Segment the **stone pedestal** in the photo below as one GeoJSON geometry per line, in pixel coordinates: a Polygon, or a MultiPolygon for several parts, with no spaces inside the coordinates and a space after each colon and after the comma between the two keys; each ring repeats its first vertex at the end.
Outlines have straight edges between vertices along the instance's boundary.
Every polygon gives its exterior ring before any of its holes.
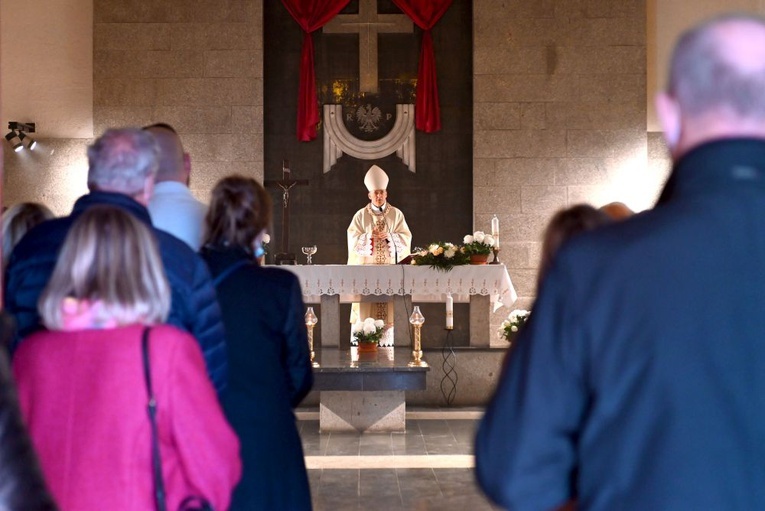
{"type": "Polygon", "coordinates": [[[322,433],[330,431],[337,432],[341,431],[352,432],[404,432],[406,428],[406,414],[405,391],[370,391],[364,392],[342,391],[322,391],[320,399],[320,429],[322,433]]]}

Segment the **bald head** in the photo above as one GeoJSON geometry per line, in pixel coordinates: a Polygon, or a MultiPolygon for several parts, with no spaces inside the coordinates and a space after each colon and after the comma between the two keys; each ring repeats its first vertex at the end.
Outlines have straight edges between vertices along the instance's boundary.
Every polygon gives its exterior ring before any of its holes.
{"type": "Polygon", "coordinates": [[[180,138],[175,130],[170,125],[164,124],[156,124],[143,128],[153,135],[159,148],[159,169],[156,176],[156,182],[169,181],[177,181],[188,185],[189,173],[188,157],[184,151],[180,138]]]}
{"type": "Polygon", "coordinates": [[[765,138],[765,20],[756,16],[744,15],[726,15],[711,20],[686,32],[680,39],[672,57],[668,90],[657,99],[657,109],[668,144],[676,156],[701,143],[714,139],[747,136],[765,138]]]}

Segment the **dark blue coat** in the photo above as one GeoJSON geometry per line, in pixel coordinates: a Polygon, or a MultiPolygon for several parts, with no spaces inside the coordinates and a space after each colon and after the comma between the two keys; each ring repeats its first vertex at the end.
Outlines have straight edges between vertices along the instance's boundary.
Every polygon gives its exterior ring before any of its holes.
{"type": "Polygon", "coordinates": [[[582,235],[563,248],[543,284],[530,319],[512,351],[476,437],[476,467],[479,483],[492,499],[511,510],[550,509],[574,497],[580,510],[765,510],[765,141],[739,139],[709,143],[696,148],[678,162],[660,205],[629,220],[582,235]]]}
{"type": "MultiPolygon", "coordinates": [[[[299,282],[295,275],[283,269],[261,267],[253,260],[229,275],[216,286],[228,337],[230,377],[228,390],[224,399],[224,412],[240,438],[243,467],[242,478],[233,495],[231,511],[284,510],[297,511],[311,509],[311,500],[301,441],[296,425],[293,410],[311,389],[313,382],[304,316],[305,310],[299,282]]],[[[214,277],[238,261],[250,259],[243,249],[221,249],[205,246],[200,250],[214,277]]]]}
{"type": "MultiPolygon", "coordinates": [[[[123,194],[103,192],[92,192],[77,199],[71,215],[46,221],[27,233],[12,252],[5,278],[5,302],[7,310],[16,317],[19,339],[42,327],[37,310],[37,302],[52,273],[59,251],[72,224],[80,214],[93,205],[113,205],[124,209],[147,225],[152,226],[147,209],[131,198],[123,194]]],[[[221,314],[207,267],[199,256],[184,243],[166,232],[152,228],[158,242],[164,267],[172,292],[172,302],[168,322],[190,333],[198,340],[203,352],[208,372],[219,393],[225,387],[227,376],[226,344],[221,314]]]]}

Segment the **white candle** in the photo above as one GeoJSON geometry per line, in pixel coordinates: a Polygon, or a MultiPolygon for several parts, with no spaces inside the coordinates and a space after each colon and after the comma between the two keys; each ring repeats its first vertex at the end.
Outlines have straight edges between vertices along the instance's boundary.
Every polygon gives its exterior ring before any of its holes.
{"type": "Polygon", "coordinates": [[[496,237],[497,236],[499,235],[499,221],[498,216],[494,215],[491,221],[491,230],[492,236],[496,237]]]}
{"type": "Polygon", "coordinates": [[[446,329],[453,330],[453,296],[449,293],[446,298],[446,329]]]}

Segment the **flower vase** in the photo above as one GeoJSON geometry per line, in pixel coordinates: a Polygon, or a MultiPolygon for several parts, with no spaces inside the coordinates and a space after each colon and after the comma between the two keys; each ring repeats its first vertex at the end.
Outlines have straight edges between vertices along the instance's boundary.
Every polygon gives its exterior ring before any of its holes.
{"type": "Polygon", "coordinates": [[[377,353],[378,349],[378,344],[374,342],[358,342],[358,353],[377,353]]]}
{"type": "Polygon", "coordinates": [[[471,254],[470,257],[470,264],[473,265],[483,265],[487,264],[488,259],[489,255],[487,254],[471,254]]]}

